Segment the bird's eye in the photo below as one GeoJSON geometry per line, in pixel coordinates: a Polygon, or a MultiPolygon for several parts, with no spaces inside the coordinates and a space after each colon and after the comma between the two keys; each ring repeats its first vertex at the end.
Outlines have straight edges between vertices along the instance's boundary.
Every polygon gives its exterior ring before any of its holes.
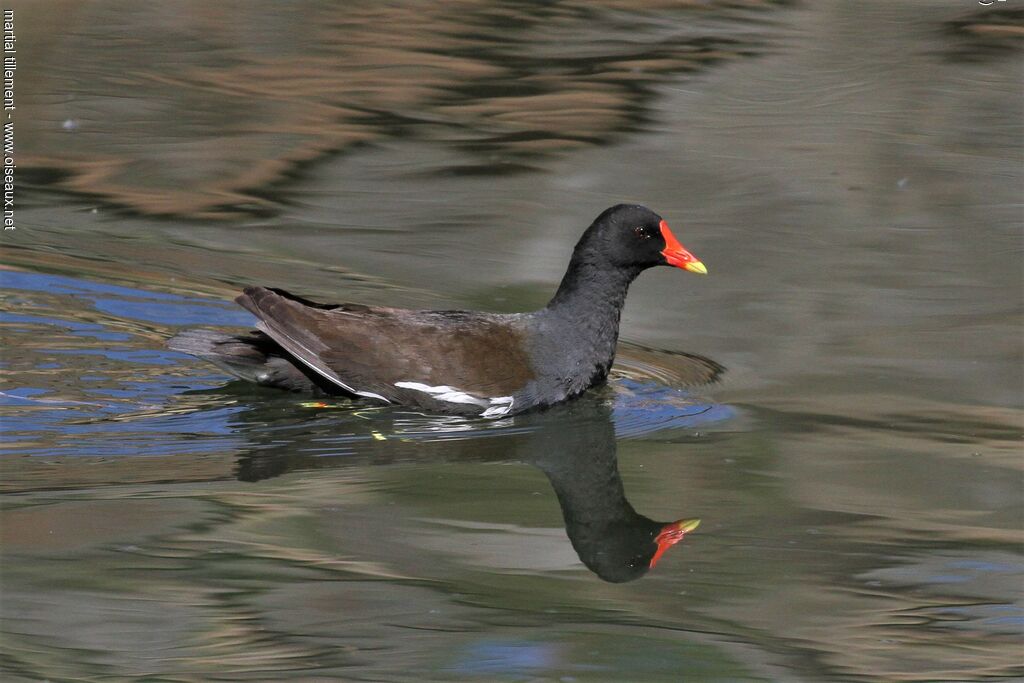
{"type": "Polygon", "coordinates": [[[634,228],[634,232],[640,239],[649,239],[652,235],[642,226],[637,226],[634,228]]]}

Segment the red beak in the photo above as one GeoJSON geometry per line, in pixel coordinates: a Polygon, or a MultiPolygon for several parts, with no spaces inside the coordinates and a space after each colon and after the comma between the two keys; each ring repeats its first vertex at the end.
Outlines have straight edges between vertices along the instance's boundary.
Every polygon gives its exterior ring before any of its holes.
{"type": "Polygon", "coordinates": [[[653,568],[658,561],[668,548],[679,542],[684,536],[687,533],[694,530],[700,523],[700,519],[684,519],[664,525],[661,530],[654,540],[657,545],[657,549],[650,562],[649,568],[653,568]]]}
{"type": "Polygon", "coordinates": [[[662,220],[659,227],[666,246],[661,253],[665,258],[668,264],[677,267],[699,274],[707,274],[707,268],[681,244],[670,230],[666,221],[662,220]]]}

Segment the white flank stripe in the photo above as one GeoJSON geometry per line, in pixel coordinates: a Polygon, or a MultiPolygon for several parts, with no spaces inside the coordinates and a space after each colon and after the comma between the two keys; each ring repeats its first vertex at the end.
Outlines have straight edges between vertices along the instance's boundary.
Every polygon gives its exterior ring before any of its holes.
{"type": "Polygon", "coordinates": [[[394,384],[398,387],[415,390],[430,394],[438,400],[455,403],[472,404],[483,406],[489,405],[488,400],[478,398],[447,385],[435,386],[426,385],[418,382],[401,381],[394,384]]]}
{"type": "Polygon", "coordinates": [[[398,387],[419,391],[429,394],[438,400],[455,403],[472,404],[487,407],[480,415],[487,418],[498,417],[505,415],[512,409],[514,402],[514,396],[506,396],[487,399],[476,397],[446,385],[432,386],[417,382],[405,381],[399,381],[394,384],[398,387]]]}

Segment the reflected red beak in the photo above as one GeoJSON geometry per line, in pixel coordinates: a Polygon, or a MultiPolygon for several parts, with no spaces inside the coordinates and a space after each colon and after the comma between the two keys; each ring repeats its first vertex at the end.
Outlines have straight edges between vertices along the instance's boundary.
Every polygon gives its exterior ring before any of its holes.
{"type": "Polygon", "coordinates": [[[653,568],[657,562],[665,552],[669,548],[679,542],[685,535],[698,527],[700,523],[700,519],[684,519],[664,525],[661,530],[654,540],[657,545],[657,549],[650,562],[649,568],[653,568]]]}
{"type": "Polygon", "coordinates": [[[676,238],[669,228],[666,221],[662,220],[659,227],[666,246],[661,252],[668,264],[677,267],[699,274],[707,274],[707,270],[703,263],[701,262],[687,250],[683,246],[676,238]]]}

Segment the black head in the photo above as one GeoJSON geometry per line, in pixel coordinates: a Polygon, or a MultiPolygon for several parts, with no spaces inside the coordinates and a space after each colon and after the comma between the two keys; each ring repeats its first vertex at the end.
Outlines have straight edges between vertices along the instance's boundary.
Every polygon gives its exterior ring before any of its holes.
{"type": "Polygon", "coordinates": [[[638,514],[635,518],[618,520],[614,523],[594,528],[590,525],[582,525],[578,528],[567,526],[567,532],[581,560],[587,567],[604,581],[615,583],[627,582],[640,578],[648,572],[651,559],[657,550],[657,544],[653,541],[659,529],[658,524],[638,514]]]}
{"type": "Polygon", "coordinates": [[[638,271],[658,265],[671,265],[702,274],[707,272],[705,267],[677,241],[663,218],[646,207],[639,205],[619,204],[608,209],[598,216],[577,245],[577,254],[581,252],[590,260],[599,260],[618,268],[638,271]]]}
{"type": "Polygon", "coordinates": [[[684,519],[668,523],[655,522],[641,515],[630,518],[623,518],[607,525],[594,528],[584,525],[566,527],[568,534],[583,563],[592,571],[605,581],[616,583],[631,581],[641,577],[649,571],[669,548],[698,526],[699,519],[684,519]]]}

